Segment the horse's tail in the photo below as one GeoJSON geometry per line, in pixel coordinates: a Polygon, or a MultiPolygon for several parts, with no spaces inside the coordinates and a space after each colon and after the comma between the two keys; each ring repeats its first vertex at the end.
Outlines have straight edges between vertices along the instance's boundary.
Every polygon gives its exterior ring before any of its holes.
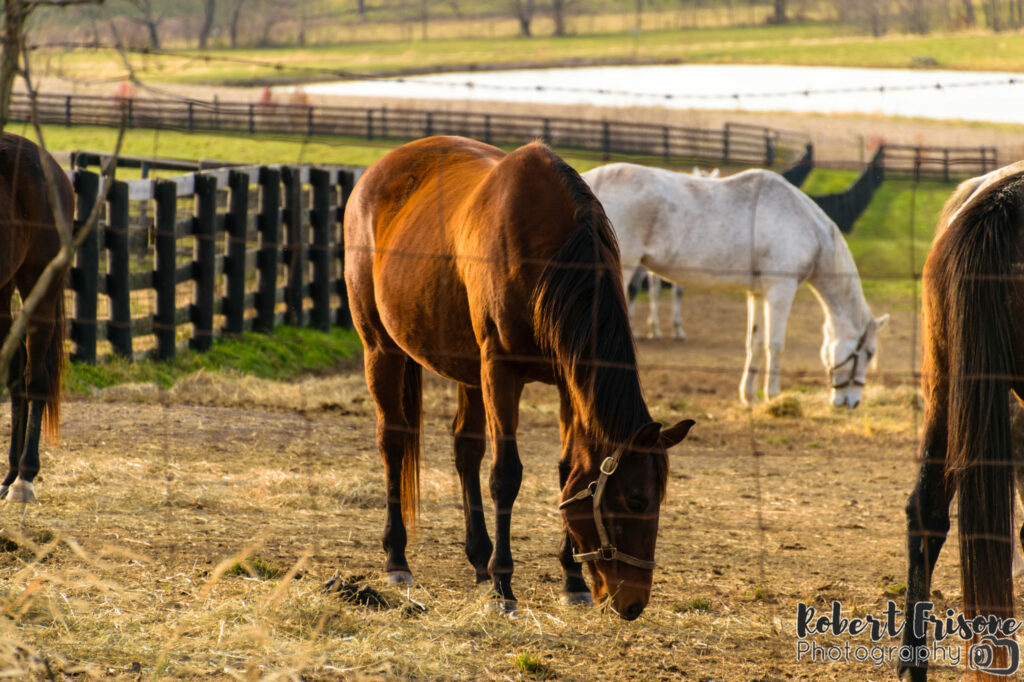
{"type": "Polygon", "coordinates": [[[60,416],[63,385],[66,363],[64,351],[66,332],[65,297],[65,279],[63,276],[55,286],[56,298],[53,323],[54,327],[49,348],[44,362],[49,362],[49,384],[43,414],[43,430],[48,440],[52,443],[58,443],[60,435],[60,416]]]}
{"type": "Polygon", "coordinates": [[[402,397],[402,407],[409,432],[408,437],[404,439],[405,445],[402,461],[401,484],[401,500],[402,516],[407,528],[411,528],[414,534],[418,531],[420,485],[419,480],[422,410],[422,367],[410,358],[406,362],[403,376],[402,397]]]}
{"type": "Polygon", "coordinates": [[[1011,268],[1015,257],[1021,213],[1022,175],[1017,174],[991,186],[961,211],[948,229],[944,264],[937,274],[939,286],[946,286],[947,333],[950,391],[948,426],[947,472],[958,492],[961,574],[966,614],[1012,616],[1013,607],[1011,510],[1013,473],[1008,404],[1010,378],[1015,371],[1012,351],[1011,268]]]}

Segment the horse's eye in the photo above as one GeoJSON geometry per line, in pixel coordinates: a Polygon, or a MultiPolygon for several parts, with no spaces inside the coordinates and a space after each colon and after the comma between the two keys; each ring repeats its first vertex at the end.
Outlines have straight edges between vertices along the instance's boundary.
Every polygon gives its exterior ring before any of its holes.
{"type": "Polygon", "coordinates": [[[631,496],[626,499],[627,509],[631,512],[639,514],[646,511],[648,504],[647,500],[641,497],[635,496],[631,496]]]}
{"type": "Polygon", "coordinates": [[[869,362],[872,358],[874,354],[875,353],[871,350],[867,350],[866,353],[866,357],[869,362]]]}

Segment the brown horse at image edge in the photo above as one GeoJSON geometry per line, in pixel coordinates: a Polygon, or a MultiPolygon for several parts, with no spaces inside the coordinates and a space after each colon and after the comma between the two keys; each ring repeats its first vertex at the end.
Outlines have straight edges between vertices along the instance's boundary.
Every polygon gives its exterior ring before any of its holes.
{"type": "Polygon", "coordinates": [[[396,583],[413,580],[406,558],[407,524],[416,524],[421,420],[421,367],[458,382],[458,405],[453,425],[456,468],[461,481],[466,532],[465,551],[479,582],[491,581],[500,606],[512,612],[517,604],[512,590],[511,511],[520,487],[523,469],[516,444],[519,399],[525,383],[539,381],[556,385],[561,397],[560,424],[563,448],[559,468],[565,534],[560,559],[564,573],[564,600],[573,604],[605,599],[622,618],[636,619],[650,600],[659,512],[669,474],[666,449],[682,441],[693,422],[688,419],[665,429],[652,420],[643,398],[621,279],[617,245],[603,209],[579,175],[545,146],[536,142],[508,154],[490,145],[459,137],[432,137],[393,150],[365,172],[351,196],[345,214],[345,276],[353,322],[364,343],[366,381],[377,408],[377,442],[386,466],[387,506],[384,545],[388,579],[396,583]],[[496,527],[493,546],[485,524],[479,471],[488,435],[492,446],[490,484],[496,527]],[[588,593],[580,562],[589,566],[593,586],[588,593]]]}
{"type": "MultiPolygon", "coordinates": [[[[1024,168],[1009,167],[962,185],[946,204],[937,235],[923,270],[923,343],[922,374],[925,414],[919,478],[906,507],[908,527],[908,572],[903,643],[916,656],[899,662],[899,672],[917,682],[926,681],[928,660],[917,656],[926,649],[927,635],[913,628],[915,608],[930,600],[931,576],[950,527],[950,503],[957,496],[964,615],[1005,619],[1013,616],[1012,525],[1014,466],[1008,394],[1012,391],[1020,398],[1024,392],[1024,168]]],[[[1005,654],[1019,646],[998,629],[975,639],[967,666],[978,679],[990,679],[1015,662],[1005,654]]]]}
{"type": "MultiPolygon", "coordinates": [[[[28,297],[44,270],[60,251],[61,241],[57,225],[58,213],[70,219],[74,208],[72,187],[65,173],[51,156],[31,141],[6,132],[0,140],[0,213],[3,235],[0,241],[0,293],[4,306],[0,319],[0,344],[12,327],[11,301],[15,289],[23,298],[28,297]],[[60,204],[61,211],[55,210],[52,199],[60,204]]],[[[12,403],[12,430],[8,472],[0,484],[0,499],[28,503],[35,499],[33,482],[40,468],[39,445],[41,432],[45,430],[55,443],[59,435],[59,421],[64,359],[65,322],[64,289],[65,276],[57,278],[47,291],[30,319],[26,341],[19,346],[10,366],[7,381],[12,403]]]]}

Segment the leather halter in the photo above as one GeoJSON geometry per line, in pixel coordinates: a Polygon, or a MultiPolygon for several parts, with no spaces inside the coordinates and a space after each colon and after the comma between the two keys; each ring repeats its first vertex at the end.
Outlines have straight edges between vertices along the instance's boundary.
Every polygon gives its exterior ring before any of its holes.
{"type": "Polygon", "coordinates": [[[608,479],[617,470],[624,448],[620,447],[613,454],[602,462],[598,478],[572,497],[561,502],[558,506],[560,510],[591,497],[593,498],[593,509],[594,519],[601,545],[599,549],[591,552],[581,553],[573,552],[573,559],[579,562],[602,560],[607,561],[620,561],[643,569],[652,570],[657,566],[655,562],[638,558],[620,551],[611,543],[601,512],[601,504],[608,479]]]}
{"type": "Polygon", "coordinates": [[[856,347],[846,359],[840,363],[836,364],[829,369],[830,377],[833,389],[842,389],[852,384],[861,387],[865,386],[865,382],[856,378],[860,354],[867,337],[868,329],[866,329],[859,339],[856,347]],[[835,378],[835,371],[852,362],[852,366],[849,378],[845,381],[841,383],[836,383],[835,378]]]}

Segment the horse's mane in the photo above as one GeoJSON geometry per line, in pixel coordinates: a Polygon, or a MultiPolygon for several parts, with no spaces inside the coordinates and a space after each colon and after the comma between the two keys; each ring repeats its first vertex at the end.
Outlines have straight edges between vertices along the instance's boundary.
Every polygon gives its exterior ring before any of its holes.
{"type": "MultiPolygon", "coordinates": [[[[574,211],[575,230],[547,264],[538,284],[533,303],[534,330],[539,346],[552,357],[557,377],[562,388],[569,391],[573,407],[591,440],[627,444],[640,427],[652,421],[643,398],[637,367],[636,353],[623,290],[618,244],[603,207],[578,173],[545,147],[554,170],[567,192],[574,211]]],[[[661,455],[657,462],[662,489],[667,475],[667,456],[661,455]]]]}

